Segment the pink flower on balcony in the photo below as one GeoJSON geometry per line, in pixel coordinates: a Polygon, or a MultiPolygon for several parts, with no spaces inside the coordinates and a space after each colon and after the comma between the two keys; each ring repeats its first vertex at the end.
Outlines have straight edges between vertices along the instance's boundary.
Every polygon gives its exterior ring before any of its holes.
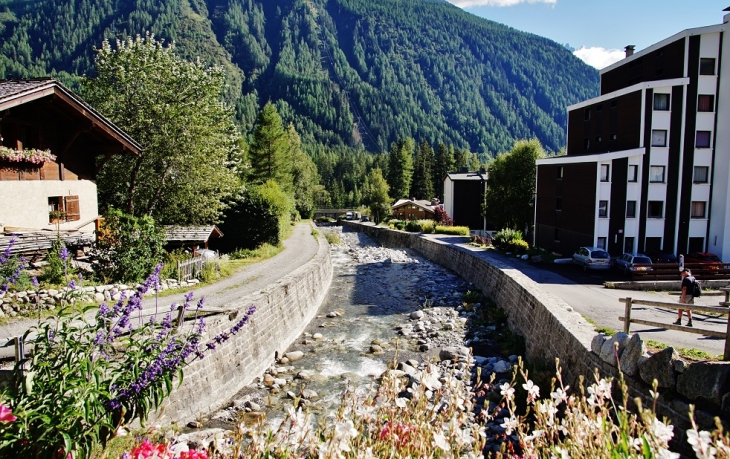
{"type": "Polygon", "coordinates": [[[9,407],[0,404],[0,422],[13,422],[17,420],[17,417],[13,415],[11,410],[9,407]]]}

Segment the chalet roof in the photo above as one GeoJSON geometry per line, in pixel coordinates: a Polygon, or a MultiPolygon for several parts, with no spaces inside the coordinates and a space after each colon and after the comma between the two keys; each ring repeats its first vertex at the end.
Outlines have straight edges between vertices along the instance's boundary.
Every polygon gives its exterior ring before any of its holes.
{"type": "Polygon", "coordinates": [[[54,231],[23,231],[4,235],[0,235],[0,252],[4,252],[9,246],[11,241],[14,240],[11,250],[12,255],[33,253],[46,251],[51,248],[53,241],[58,237],[63,241],[66,246],[73,247],[89,245],[94,242],[95,238],[94,233],[83,233],[75,231],[57,233],[54,231]]]}
{"type": "Polygon", "coordinates": [[[210,239],[223,237],[223,234],[216,225],[198,226],[189,226],[168,225],[164,226],[166,239],[168,243],[205,243],[210,239]]]}
{"type": "Polygon", "coordinates": [[[470,180],[479,181],[486,181],[488,178],[488,174],[484,171],[476,171],[472,172],[447,172],[446,176],[450,178],[453,181],[472,181],[470,180]]]}
{"type": "Polygon", "coordinates": [[[0,80],[0,111],[1,111],[46,97],[53,97],[62,100],[90,121],[95,126],[100,128],[121,143],[124,148],[136,154],[140,153],[143,148],[131,137],[83,100],[72,91],[53,78],[37,78],[35,79],[22,79],[0,80]]]}
{"type": "Polygon", "coordinates": [[[431,204],[431,201],[425,200],[417,200],[403,199],[399,199],[392,207],[393,211],[394,210],[405,205],[415,205],[421,208],[430,213],[435,213],[431,204]]]}

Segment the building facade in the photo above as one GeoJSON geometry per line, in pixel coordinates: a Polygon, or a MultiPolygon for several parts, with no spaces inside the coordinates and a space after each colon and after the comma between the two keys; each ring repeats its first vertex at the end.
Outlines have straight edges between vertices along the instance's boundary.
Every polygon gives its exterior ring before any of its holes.
{"type": "Polygon", "coordinates": [[[483,170],[472,172],[464,170],[459,172],[448,172],[444,178],[444,210],[453,220],[455,226],[466,226],[473,230],[486,230],[486,220],[483,214],[484,201],[487,190],[487,172],[483,170]]]}
{"type": "Polygon", "coordinates": [[[657,250],[677,254],[706,250],[730,261],[730,189],[727,184],[730,173],[730,130],[724,128],[730,115],[730,44],[727,32],[729,13],[720,24],[685,30],[636,53],[628,46],[626,58],[601,71],[600,96],[568,107],[567,156],[537,160],[536,242],[538,246],[566,255],[583,245],[602,247],[613,255],[657,250]]]}

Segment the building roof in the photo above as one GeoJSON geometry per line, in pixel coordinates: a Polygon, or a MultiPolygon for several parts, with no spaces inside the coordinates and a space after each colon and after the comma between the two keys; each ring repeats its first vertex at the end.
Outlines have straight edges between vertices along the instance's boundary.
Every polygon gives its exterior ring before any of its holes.
{"type": "Polygon", "coordinates": [[[11,251],[12,255],[43,252],[51,248],[53,242],[57,237],[61,239],[66,246],[73,247],[90,245],[94,242],[95,238],[93,233],[83,233],[75,231],[61,231],[59,234],[54,231],[22,231],[4,235],[0,234],[0,252],[4,252],[13,240],[11,251]]]}
{"type": "Polygon", "coordinates": [[[167,242],[184,243],[205,243],[210,239],[223,237],[223,234],[216,225],[198,226],[190,226],[166,225],[164,228],[167,242]]]}
{"type": "Polygon", "coordinates": [[[51,97],[55,100],[59,100],[73,108],[80,114],[92,122],[92,126],[102,130],[119,142],[125,149],[137,154],[141,153],[142,147],[131,137],[83,100],[77,95],[53,78],[38,78],[34,79],[22,79],[0,80],[0,112],[13,107],[47,97],[51,97]]]}
{"type": "Polygon", "coordinates": [[[453,181],[469,181],[473,180],[478,181],[485,181],[488,179],[488,175],[486,171],[475,171],[473,172],[447,172],[446,176],[453,181]]]}
{"type": "Polygon", "coordinates": [[[645,154],[645,148],[638,148],[636,149],[624,150],[620,151],[610,152],[557,156],[546,158],[536,160],[536,165],[565,164],[584,163],[610,161],[616,159],[628,158],[630,157],[641,156],[645,154]]]}
{"type": "Polygon", "coordinates": [[[423,200],[399,199],[392,207],[393,211],[394,210],[401,207],[405,205],[415,205],[421,208],[427,212],[435,213],[430,200],[423,200]]]}

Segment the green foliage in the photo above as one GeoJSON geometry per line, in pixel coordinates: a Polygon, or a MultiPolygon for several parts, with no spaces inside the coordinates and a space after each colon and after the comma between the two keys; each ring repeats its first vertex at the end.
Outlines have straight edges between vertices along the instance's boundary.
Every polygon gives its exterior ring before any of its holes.
{"type": "Polygon", "coordinates": [[[509,250],[517,254],[521,254],[525,252],[529,249],[529,244],[525,241],[521,239],[513,238],[508,243],[509,250]]]}
{"type": "Polygon", "coordinates": [[[459,235],[468,236],[470,233],[469,227],[463,226],[447,226],[437,225],[435,228],[435,233],[438,234],[455,235],[459,235]]]}
{"type": "Polygon", "coordinates": [[[482,293],[479,291],[475,291],[469,290],[464,294],[462,296],[462,300],[464,303],[475,304],[473,303],[478,303],[482,301],[482,293]]]}
{"type": "Polygon", "coordinates": [[[384,178],[380,169],[375,167],[367,177],[367,183],[364,189],[365,193],[364,198],[364,202],[368,207],[375,223],[379,222],[390,215],[391,211],[389,192],[389,186],[384,178]]]}
{"type": "MultiPolygon", "coordinates": [[[[19,291],[29,289],[31,284],[30,275],[23,269],[27,266],[25,260],[16,255],[11,256],[6,258],[4,253],[0,253],[0,292],[3,286],[14,287],[14,289],[19,291]]],[[[63,276],[63,268],[61,264],[60,271],[60,275],[63,276]]]]}
{"type": "Polygon", "coordinates": [[[160,277],[164,279],[177,278],[177,263],[188,260],[192,258],[192,254],[186,252],[181,247],[172,251],[164,253],[163,265],[160,277]]]}
{"type": "Polygon", "coordinates": [[[96,55],[96,77],[84,80],[85,97],[98,109],[134,138],[143,147],[140,155],[114,155],[101,170],[98,181],[100,198],[104,207],[120,208],[133,215],[153,215],[158,221],[170,224],[210,223],[217,220],[222,210],[221,198],[231,192],[236,182],[234,167],[238,161],[237,134],[233,119],[233,111],[222,102],[225,77],[222,67],[209,68],[198,62],[188,62],[175,55],[173,46],[164,46],[151,35],[116,42],[115,48],[105,40],[96,55]]]}
{"type": "Polygon", "coordinates": [[[94,445],[106,443],[118,426],[136,419],[144,420],[149,412],[160,404],[173,390],[173,377],[179,376],[189,354],[196,349],[202,329],[196,324],[175,334],[170,326],[170,312],[164,320],[146,321],[133,327],[127,325],[142,295],[140,290],[118,312],[102,306],[98,311],[94,320],[89,321],[84,313],[69,313],[64,309],[55,317],[42,322],[25,333],[25,337],[31,336],[29,356],[17,364],[13,373],[16,384],[9,385],[1,398],[7,398],[17,420],[0,428],[0,445],[8,457],[89,457],[94,445]],[[139,392],[126,392],[134,385],[139,388],[139,392]],[[159,366],[160,372],[150,371],[159,366]],[[160,365],[163,360],[170,364],[160,365]]]}
{"type": "Polygon", "coordinates": [[[510,228],[505,228],[495,234],[493,241],[493,245],[497,248],[501,250],[509,250],[510,243],[514,240],[522,240],[523,238],[521,231],[510,228]]]}
{"type": "Polygon", "coordinates": [[[330,245],[336,245],[341,243],[341,239],[339,235],[340,234],[327,232],[325,233],[324,234],[325,238],[330,245]]]}
{"type": "Polygon", "coordinates": [[[532,225],[534,217],[535,175],[535,161],[546,156],[538,140],[533,139],[529,141],[517,141],[509,153],[499,155],[489,166],[489,179],[487,183],[488,189],[486,199],[486,218],[495,227],[523,228],[532,225]]]}
{"type": "Polygon", "coordinates": [[[433,179],[433,171],[435,164],[435,157],[434,152],[428,141],[424,140],[418,146],[414,159],[414,167],[410,192],[410,196],[419,199],[430,200],[435,197],[433,179]]]}
{"type": "Polygon", "coordinates": [[[224,220],[220,226],[224,234],[236,235],[235,238],[221,238],[219,246],[223,252],[232,252],[238,249],[255,249],[264,244],[279,246],[283,240],[290,226],[291,216],[294,209],[294,203],[292,197],[284,192],[276,182],[268,181],[261,185],[246,187],[242,187],[229,201],[224,220]]]}
{"type": "Polygon", "coordinates": [[[419,222],[414,220],[411,220],[405,223],[405,230],[409,232],[422,232],[422,226],[419,222]]]}
{"type": "Polygon", "coordinates": [[[54,284],[59,284],[63,283],[67,268],[66,261],[62,260],[60,254],[65,245],[58,237],[52,241],[51,248],[47,251],[46,261],[47,263],[44,267],[42,273],[42,278],[47,282],[54,284]]]}
{"type": "Polygon", "coordinates": [[[392,144],[389,156],[387,181],[391,197],[397,199],[408,198],[412,181],[414,142],[412,138],[407,138],[392,144]]]}
{"type": "Polygon", "coordinates": [[[289,189],[291,182],[287,161],[287,155],[289,148],[289,141],[287,133],[283,127],[281,118],[278,113],[274,104],[268,102],[260,112],[253,133],[253,138],[248,154],[248,158],[251,164],[251,168],[248,173],[248,180],[255,184],[262,184],[269,180],[276,181],[283,189],[289,189]]]}
{"type": "Polygon", "coordinates": [[[105,215],[92,254],[96,261],[94,268],[97,274],[106,282],[140,282],[161,261],[164,254],[163,246],[165,241],[164,235],[157,227],[151,216],[135,217],[112,208],[105,215]]]}

